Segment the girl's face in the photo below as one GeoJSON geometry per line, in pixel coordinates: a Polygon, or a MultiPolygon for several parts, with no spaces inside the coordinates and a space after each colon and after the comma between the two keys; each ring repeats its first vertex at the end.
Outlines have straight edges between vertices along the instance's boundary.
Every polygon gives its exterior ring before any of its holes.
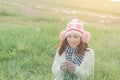
{"type": "Polygon", "coordinates": [[[80,43],[81,41],[80,35],[76,34],[71,34],[67,36],[67,41],[69,45],[73,48],[77,47],[80,43]]]}

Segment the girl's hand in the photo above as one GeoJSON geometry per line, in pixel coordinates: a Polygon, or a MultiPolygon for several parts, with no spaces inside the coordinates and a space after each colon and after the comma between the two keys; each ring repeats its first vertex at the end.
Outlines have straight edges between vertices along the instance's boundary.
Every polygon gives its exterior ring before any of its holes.
{"type": "Polygon", "coordinates": [[[70,62],[71,61],[66,61],[62,63],[60,67],[61,70],[63,71],[67,71],[74,72],[76,69],[76,65],[75,64],[70,62]]]}
{"type": "Polygon", "coordinates": [[[76,65],[73,63],[69,62],[67,63],[68,65],[68,71],[69,71],[73,73],[76,69],[76,65]]]}
{"type": "Polygon", "coordinates": [[[60,67],[61,70],[65,72],[66,70],[67,72],[68,66],[68,61],[66,61],[62,63],[60,67]]]}

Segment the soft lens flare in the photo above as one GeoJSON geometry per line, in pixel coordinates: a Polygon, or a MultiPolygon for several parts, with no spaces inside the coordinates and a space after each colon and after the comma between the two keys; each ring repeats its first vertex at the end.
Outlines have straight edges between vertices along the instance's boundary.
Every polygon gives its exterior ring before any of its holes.
{"type": "Polygon", "coordinates": [[[116,2],[120,2],[120,0],[111,0],[109,1],[116,2]]]}

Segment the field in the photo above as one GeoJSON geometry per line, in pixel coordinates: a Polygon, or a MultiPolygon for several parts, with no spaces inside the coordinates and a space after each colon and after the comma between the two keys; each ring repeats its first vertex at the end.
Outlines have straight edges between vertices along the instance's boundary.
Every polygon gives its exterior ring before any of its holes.
{"type": "Polygon", "coordinates": [[[79,18],[84,24],[84,28],[92,34],[91,39],[89,43],[89,47],[93,48],[95,53],[95,71],[94,80],[120,80],[120,46],[120,2],[114,2],[102,0],[47,0],[24,0],[26,1],[20,0],[0,0],[0,80],[54,80],[53,75],[51,71],[51,67],[53,62],[55,53],[58,45],[60,41],[59,35],[60,31],[65,29],[67,24],[71,19],[75,18],[79,18]]]}

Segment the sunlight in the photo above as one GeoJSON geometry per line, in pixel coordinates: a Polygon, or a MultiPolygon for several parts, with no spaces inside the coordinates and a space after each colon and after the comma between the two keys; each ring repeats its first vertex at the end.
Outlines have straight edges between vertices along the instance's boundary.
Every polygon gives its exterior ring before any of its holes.
{"type": "Polygon", "coordinates": [[[116,2],[120,2],[120,0],[110,0],[108,1],[116,2]]]}

